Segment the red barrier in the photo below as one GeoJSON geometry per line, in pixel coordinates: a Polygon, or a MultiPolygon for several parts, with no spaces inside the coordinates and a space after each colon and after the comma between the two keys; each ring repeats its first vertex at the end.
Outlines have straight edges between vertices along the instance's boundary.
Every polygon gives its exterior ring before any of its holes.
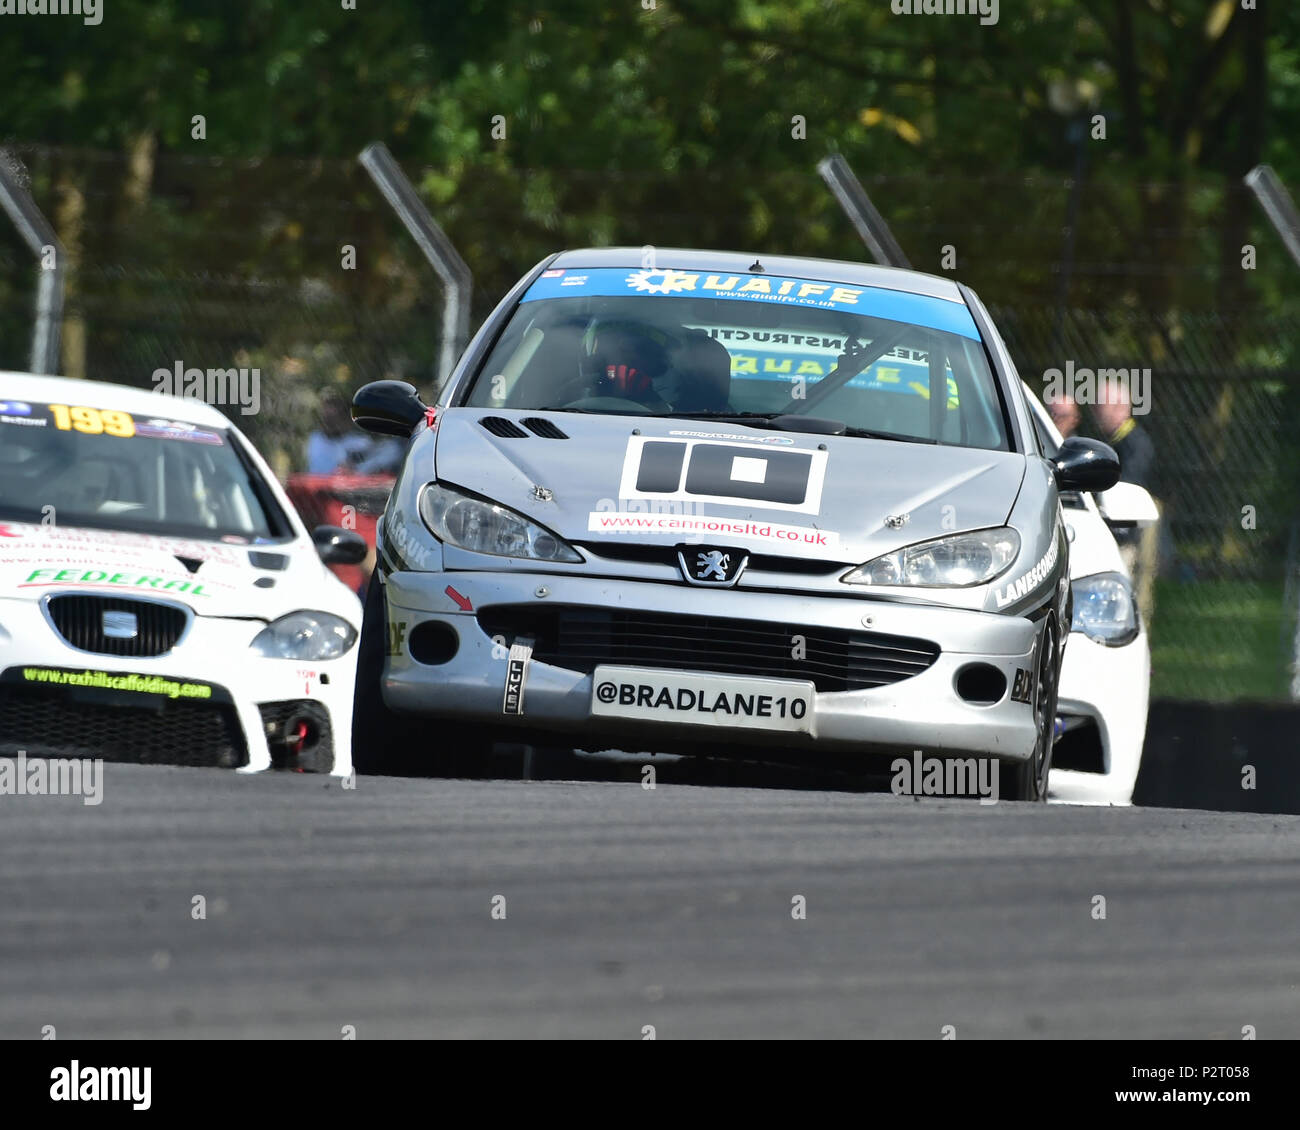
{"type": "MultiPolygon", "coordinates": [[[[377,519],[382,513],[395,478],[391,475],[318,474],[298,473],[290,476],[285,485],[286,491],[309,529],[322,524],[334,525],[354,530],[365,538],[373,553],[375,545],[377,519]]],[[[370,561],[360,566],[330,566],[336,575],[354,591],[362,593],[373,565],[370,561]]]]}

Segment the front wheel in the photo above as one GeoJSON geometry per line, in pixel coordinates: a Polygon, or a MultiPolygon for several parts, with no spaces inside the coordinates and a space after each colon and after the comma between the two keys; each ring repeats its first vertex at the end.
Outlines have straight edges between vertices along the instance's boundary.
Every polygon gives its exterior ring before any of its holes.
{"type": "Polygon", "coordinates": [[[1000,767],[1000,794],[1004,799],[1041,802],[1046,800],[1054,740],[1061,657],[1059,653],[1059,631],[1054,614],[1049,614],[1040,637],[1033,704],[1037,738],[1032,756],[1025,762],[1003,762],[1000,767]]]}
{"type": "Polygon", "coordinates": [[[385,593],[377,573],[371,577],[364,604],[354,691],[353,724],[353,762],[356,773],[416,776],[469,771],[489,749],[482,736],[473,736],[465,726],[428,715],[403,714],[389,709],[382,696],[382,682],[390,635],[385,593]]]}

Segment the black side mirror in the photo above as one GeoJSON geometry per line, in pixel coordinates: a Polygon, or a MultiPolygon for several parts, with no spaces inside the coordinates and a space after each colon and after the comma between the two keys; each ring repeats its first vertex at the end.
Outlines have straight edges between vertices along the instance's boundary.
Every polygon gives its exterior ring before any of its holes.
{"type": "Polygon", "coordinates": [[[364,430],[377,434],[409,437],[418,425],[426,419],[427,407],[421,400],[415,387],[406,382],[394,380],[382,380],[365,384],[353,397],[351,412],[354,422],[364,430]]]}
{"type": "Polygon", "coordinates": [[[1111,447],[1100,441],[1078,436],[1066,438],[1051,461],[1058,490],[1089,491],[1105,491],[1115,485],[1119,478],[1120,466],[1118,457],[1111,447]]]}
{"type": "Polygon", "coordinates": [[[370,550],[364,538],[354,531],[331,525],[321,525],[312,530],[312,539],[321,560],[328,565],[352,565],[362,563],[370,550]]]}

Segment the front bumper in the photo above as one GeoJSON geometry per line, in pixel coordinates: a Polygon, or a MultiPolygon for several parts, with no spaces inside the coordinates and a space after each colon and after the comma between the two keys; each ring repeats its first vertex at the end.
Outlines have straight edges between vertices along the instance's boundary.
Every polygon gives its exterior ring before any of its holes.
{"type": "Polygon", "coordinates": [[[393,710],[485,726],[514,727],[556,735],[580,748],[658,751],[760,747],[890,756],[913,751],[956,756],[989,756],[1008,761],[1027,761],[1036,743],[1031,705],[1011,698],[1018,672],[1032,672],[1037,626],[1028,619],[958,609],[853,598],[809,597],[783,593],[674,587],[654,583],[561,575],[467,571],[463,572],[393,572],[386,579],[390,648],[383,681],[383,698],[393,710]],[[676,615],[722,617],[750,623],[864,632],[863,616],[871,617],[870,632],[924,639],[937,645],[940,653],[928,669],[890,685],[814,693],[815,736],[673,722],[612,720],[592,715],[593,675],[534,659],[528,666],[522,714],[505,714],[504,703],[511,639],[487,635],[477,614],[501,605],[542,607],[554,605],[662,613],[666,603],[676,615]],[[1004,675],[1007,689],[995,703],[976,706],[957,695],[957,673],[975,662],[989,665],[1004,675]],[[412,634],[429,622],[453,629],[459,643],[453,657],[441,663],[420,663],[411,655],[412,634]]]}
{"type": "Polygon", "coordinates": [[[166,656],[129,658],[76,650],[55,633],[33,600],[0,599],[0,757],[26,751],[35,756],[71,756],[234,767],[258,772],[280,761],[287,744],[302,746],[301,765],[344,776],[351,773],[351,718],[356,648],[340,659],[315,664],[264,658],[250,652],[250,642],[265,625],[263,621],[197,617],[180,643],[166,656]],[[285,729],[305,735],[306,741],[285,743],[285,729]],[[122,676],[138,676],[128,683],[113,683],[122,676]]]}

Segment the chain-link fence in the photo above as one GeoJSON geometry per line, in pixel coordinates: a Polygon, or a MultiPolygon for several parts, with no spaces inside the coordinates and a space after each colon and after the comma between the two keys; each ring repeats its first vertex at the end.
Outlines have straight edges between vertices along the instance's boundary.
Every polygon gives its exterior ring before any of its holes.
{"type": "MultiPolygon", "coordinates": [[[[1152,487],[1164,515],[1153,625],[1154,694],[1199,699],[1285,698],[1289,693],[1297,600],[1297,396],[1300,389],[1300,313],[1292,267],[1281,252],[1262,254],[1258,274],[1241,270],[1240,247],[1273,239],[1238,185],[1191,185],[1185,224],[1176,231],[1143,223],[1140,201],[1161,197],[1151,186],[1098,182],[1083,193],[1068,179],[867,176],[864,181],[919,270],[951,270],[989,301],[1026,381],[1038,388],[1051,368],[1150,368],[1152,410],[1139,418],[1157,449],[1152,487]],[[1073,234],[1062,227],[1074,194],[1079,224],[1073,234]]],[[[156,369],[257,367],[262,379],[258,413],[227,409],[282,474],[302,468],[305,440],[325,399],[382,376],[400,377],[434,391],[441,298],[434,275],[355,163],[294,161],[218,161],[172,156],[148,158],[34,147],[21,150],[35,198],[59,231],[72,268],[62,340],[65,373],[150,388],[156,369]]],[[[587,244],[714,246],[857,259],[868,257],[809,162],[806,173],[755,174],[745,169],[699,174],[465,170],[452,191],[441,174],[415,175],[438,217],[475,273],[474,318],[480,320],[517,276],[552,249],[587,244]]],[[[26,368],[36,267],[15,234],[0,228],[0,368],[26,368]]],[[[1082,430],[1100,433],[1085,410],[1082,430]]]]}
{"type": "MultiPolygon", "coordinates": [[[[1043,388],[1043,373],[1068,365],[1094,370],[1138,367],[1150,369],[1148,413],[1134,416],[1151,437],[1156,454],[1150,487],[1162,510],[1153,619],[1153,692],[1166,698],[1275,699],[1288,696],[1294,647],[1295,599],[1291,592],[1297,565],[1297,442],[1294,426],[1300,370],[1288,357],[1300,329],[1294,314],[1220,316],[1200,314],[1155,318],[1087,311],[1001,309],[995,313],[1026,380],[1043,388]],[[1240,363],[1243,356],[1263,359],[1253,366],[1240,363]]],[[[1081,432],[1106,438],[1093,416],[1083,411],[1081,432]]]]}

